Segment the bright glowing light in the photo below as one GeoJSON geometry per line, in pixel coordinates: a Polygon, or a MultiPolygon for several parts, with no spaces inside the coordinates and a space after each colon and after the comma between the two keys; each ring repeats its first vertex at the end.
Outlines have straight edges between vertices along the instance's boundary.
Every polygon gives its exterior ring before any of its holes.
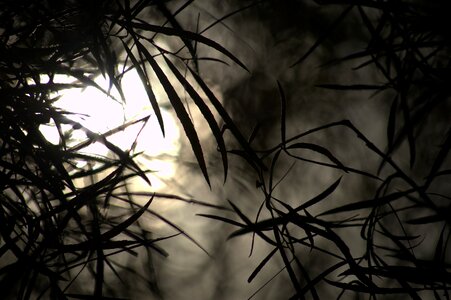
{"type": "MultiPolygon", "coordinates": [[[[124,103],[115,100],[96,88],[90,86],[84,89],[71,89],[64,92],[59,100],[54,105],[64,110],[79,114],[71,116],[73,120],[78,122],[90,130],[100,134],[116,128],[130,121],[137,120],[150,115],[149,119],[143,128],[144,122],[136,123],[108,137],[108,141],[124,150],[130,150],[138,135],[137,143],[133,152],[143,152],[147,158],[138,157],[138,163],[144,168],[154,171],[153,175],[149,175],[153,189],[161,189],[164,185],[163,181],[173,177],[176,165],[167,158],[174,157],[178,154],[180,146],[179,141],[179,129],[173,117],[168,111],[161,109],[163,119],[165,127],[165,137],[163,137],[160,127],[152,109],[146,93],[138,75],[134,69],[125,74],[122,80],[122,86],[126,102],[124,103]]],[[[48,141],[54,144],[59,144],[59,136],[56,126],[43,125],[39,128],[48,141]]],[[[82,150],[87,153],[105,156],[109,150],[103,144],[96,142],[82,150]]],[[[87,138],[84,132],[76,129],[71,136],[77,144],[87,138]]],[[[96,83],[106,91],[108,87],[108,80],[100,76],[95,79],[96,83]]],[[[69,82],[74,80],[66,76],[55,77],[55,82],[69,82]]],[[[112,88],[111,94],[115,99],[120,99],[118,92],[112,88]]]]}

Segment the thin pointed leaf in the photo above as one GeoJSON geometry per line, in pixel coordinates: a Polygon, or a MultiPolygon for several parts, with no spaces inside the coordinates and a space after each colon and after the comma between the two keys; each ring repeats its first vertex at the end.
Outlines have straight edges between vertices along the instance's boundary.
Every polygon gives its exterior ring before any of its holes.
{"type": "MultiPolygon", "coordinates": [[[[407,220],[406,223],[410,224],[421,225],[434,223],[441,222],[447,220],[447,216],[440,214],[432,214],[434,215],[430,215],[416,218],[415,219],[407,220]]],[[[448,217],[450,221],[451,221],[451,218],[448,217]]]]}
{"type": "Polygon", "coordinates": [[[251,165],[257,165],[263,169],[263,171],[267,169],[261,160],[256,154],[256,153],[250,146],[248,142],[241,132],[236,126],[230,116],[224,108],[221,103],[198,74],[196,73],[188,66],[188,68],[195,79],[217,111],[225,123],[239,143],[249,157],[249,161],[251,165]]]}
{"type": "Polygon", "coordinates": [[[281,120],[280,118],[281,126],[281,142],[284,146],[285,145],[286,139],[286,98],[282,87],[279,81],[277,81],[280,97],[281,107],[281,120]]]}
{"type": "Polygon", "coordinates": [[[156,116],[162,132],[163,136],[165,136],[165,131],[164,124],[160,108],[157,101],[149,80],[145,75],[144,71],[143,70],[129,47],[123,41],[123,46],[126,51],[128,56],[131,60],[137,72],[146,91],[149,100],[151,104],[156,116]]]}
{"type": "Polygon", "coordinates": [[[222,46],[216,42],[197,33],[192,32],[184,30],[179,30],[174,28],[164,27],[142,22],[131,22],[125,23],[122,21],[118,22],[123,26],[131,26],[135,28],[152,31],[153,32],[161,33],[168,36],[178,36],[178,37],[199,42],[211,47],[218,51],[222,53],[231,59],[245,70],[249,72],[246,66],[236,57],[230,52],[222,46]]]}
{"type": "Polygon", "coordinates": [[[191,85],[172,62],[164,55],[163,56],[169,67],[178,80],[184,87],[204,117],[208,124],[218,144],[218,148],[221,153],[224,171],[224,182],[227,178],[228,166],[227,151],[225,145],[222,135],[221,131],[212,113],[209,108],[204,101],[191,85]]]}
{"type": "Polygon", "coordinates": [[[185,133],[189,141],[203,175],[208,185],[210,186],[210,182],[202,148],[195,128],[180,98],[166,75],[153,57],[141,43],[137,44],[139,50],[143,53],[162,85],[176,114],[182,125],[185,133]]]}
{"type": "Polygon", "coordinates": [[[325,156],[331,161],[335,163],[336,165],[345,170],[346,170],[346,168],[330,151],[323,147],[316,144],[308,143],[295,143],[286,147],[287,151],[289,149],[307,149],[321,154],[325,156]]]}
{"type": "Polygon", "coordinates": [[[176,230],[182,235],[195,244],[200,249],[209,256],[211,256],[210,255],[206,249],[195,239],[188,234],[178,226],[174,223],[172,222],[168,219],[164,217],[160,214],[154,211],[149,211],[150,213],[158,218],[168,225],[176,230]]]}
{"type": "Polygon", "coordinates": [[[248,143],[251,144],[252,144],[252,143],[256,137],[260,129],[260,123],[257,123],[254,127],[248,139],[248,143]]]}
{"type": "MultiPolygon", "coordinates": [[[[174,14],[169,11],[167,7],[163,2],[159,1],[155,4],[159,7],[158,8],[163,14],[167,19],[171,26],[176,30],[180,31],[180,32],[184,31],[182,27],[176,19],[174,14]]],[[[192,59],[194,60],[194,64],[197,71],[198,69],[198,65],[196,49],[195,48],[192,44],[192,40],[182,36],[181,39],[186,47],[187,47],[192,59]]]]}
{"type": "Polygon", "coordinates": [[[437,265],[439,265],[443,264],[444,260],[444,256],[445,254],[443,250],[444,250],[444,235],[446,226],[443,226],[443,227],[438,240],[437,243],[436,248],[433,259],[437,265]]]}
{"type": "Polygon", "coordinates": [[[380,85],[360,84],[345,85],[337,84],[319,84],[314,86],[318,87],[335,90],[345,90],[360,91],[371,90],[375,90],[379,91],[384,90],[388,87],[384,85],[380,85]]]}
{"type": "Polygon", "coordinates": [[[387,128],[387,135],[389,151],[390,152],[393,146],[394,139],[396,127],[396,118],[398,103],[398,97],[395,97],[395,98],[392,103],[390,110],[387,128]]]}
{"type": "Polygon", "coordinates": [[[123,232],[140,218],[148,208],[152,202],[154,198],[153,196],[144,206],[140,208],[140,210],[135,213],[123,222],[117,225],[108,231],[102,234],[101,237],[102,240],[109,240],[123,232]]]}
{"type": "Polygon", "coordinates": [[[202,172],[207,183],[210,187],[210,181],[201,145],[195,128],[193,123],[177,93],[168,78],[153,57],[141,43],[137,43],[138,50],[142,52],[155,73],[155,74],[163,87],[174,110],[183,127],[185,133],[191,145],[191,147],[197,160],[197,163],[202,172]]]}
{"type": "Polygon", "coordinates": [[[395,192],[391,194],[374,199],[361,201],[344,205],[327,211],[320,214],[319,216],[323,215],[334,214],[342,212],[347,212],[357,210],[379,207],[406,196],[411,193],[416,192],[416,188],[400,192],[395,192]]]}
{"type": "Polygon", "coordinates": [[[401,99],[400,103],[404,118],[404,126],[403,130],[405,130],[407,134],[407,139],[409,148],[410,158],[410,167],[412,168],[415,162],[416,156],[416,150],[414,132],[414,125],[412,122],[410,114],[411,114],[410,109],[407,102],[406,96],[404,91],[401,91],[400,99],[401,99]]]}
{"type": "Polygon", "coordinates": [[[129,154],[125,152],[117,146],[108,141],[103,135],[96,134],[93,132],[88,132],[89,136],[98,141],[104,145],[111,151],[115,154],[119,156],[119,157],[123,162],[127,163],[137,171],[141,178],[150,185],[150,182],[145,173],[129,155],[129,154]]]}
{"type": "Polygon", "coordinates": [[[243,227],[243,228],[236,231],[229,235],[229,238],[231,238],[239,236],[248,233],[253,232],[257,234],[264,240],[270,244],[276,246],[277,244],[264,234],[263,231],[271,230],[273,228],[271,227],[273,223],[271,223],[272,219],[268,221],[263,225],[265,226],[259,226],[261,222],[255,223],[254,223],[243,213],[241,211],[233,202],[229,201],[228,200],[229,203],[240,218],[246,223],[246,227],[243,227]]]}
{"type": "Polygon", "coordinates": [[[314,205],[327,197],[335,191],[335,190],[339,185],[342,177],[341,177],[337,180],[331,185],[321,193],[310,200],[306,202],[300,206],[295,209],[294,211],[300,211],[308,208],[313,205],[314,205]]]}
{"type": "Polygon", "coordinates": [[[228,218],[223,217],[215,215],[207,214],[196,214],[199,216],[207,218],[221,221],[225,223],[226,223],[239,227],[244,227],[245,225],[228,218]]]}
{"type": "Polygon", "coordinates": [[[102,48],[105,58],[106,69],[106,73],[107,73],[109,78],[109,82],[108,95],[110,95],[110,91],[113,85],[114,85],[116,89],[119,93],[123,101],[126,100],[121,86],[116,78],[115,73],[115,68],[117,64],[117,61],[114,54],[114,50],[109,48],[104,37],[102,32],[99,29],[96,33],[98,43],[99,43],[102,48]]]}
{"type": "Polygon", "coordinates": [[[249,282],[247,283],[251,283],[253,280],[258,274],[262,269],[269,261],[276,252],[277,254],[278,248],[276,247],[264,258],[254,270],[249,277],[247,281],[249,282]]]}

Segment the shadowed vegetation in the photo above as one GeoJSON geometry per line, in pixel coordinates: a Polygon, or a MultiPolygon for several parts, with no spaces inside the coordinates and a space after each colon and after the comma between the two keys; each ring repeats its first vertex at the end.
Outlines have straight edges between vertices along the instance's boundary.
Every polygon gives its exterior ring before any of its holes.
{"type": "MultiPolygon", "coordinates": [[[[196,217],[225,225],[215,236],[231,233],[226,244],[245,237],[252,259],[259,248],[267,252],[252,263],[246,286],[265,272],[272,275],[248,297],[262,299],[265,289],[273,288],[278,298],[301,299],[361,299],[448,299],[451,282],[449,246],[451,212],[449,183],[451,138],[449,93],[451,45],[446,1],[381,1],[377,0],[291,1],[281,4],[274,1],[228,1],[228,12],[210,22],[199,22],[201,13],[208,14],[208,7],[193,1],[13,1],[0,3],[0,242],[0,289],[5,299],[81,299],[166,298],[160,282],[170,285],[171,278],[162,278],[154,264],[155,256],[167,257],[163,242],[181,237],[208,253],[196,239],[155,207],[157,199],[188,203],[207,210],[196,217]],[[109,140],[114,134],[136,124],[146,124],[150,116],[134,120],[107,132],[96,132],[77,121],[75,114],[55,105],[65,90],[94,87],[118,102],[125,103],[121,80],[130,70],[137,70],[162,133],[166,133],[161,111],[167,105],[176,116],[195,163],[189,174],[200,173],[203,181],[219,195],[213,180],[220,176],[209,168],[217,155],[223,181],[240,181],[239,164],[255,187],[256,201],[248,201],[239,191],[222,203],[151,191],[150,170],[136,161],[141,155],[135,145],[123,150],[109,140]],[[264,68],[250,67],[240,55],[240,46],[228,47],[228,41],[207,32],[221,25],[239,38],[241,32],[235,32],[224,22],[239,23],[239,19],[264,22],[282,50],[264,62],[264,68]],[[213,74],[224,93],[224,99],[210,88],[209,74],[225,68],[238,75],[234,85],[213,74]],[[338,116],[345,110],[369,113],[353,120],[324,113],[331,97],[338,116]],[[50,143],[39,129],[43,125],[55,126],[59,135],[59,143],[50,143]],[[202,139],[201,120],[218,153],[212,153],[202,139]],[[109,152],[105,156],[85,151],[92,144],[102,144],[109,152]],[[139,192],[130,188],[132,179],[147,183],[139,192]],[[301,83],[297,72],[320,72],[301,83]],[[99,86],[94,79],[100,75],[108,79],[108,88],[99,86]],[[164,224],[164,231],[145,224],[156,220],[164,224]],[[306,107],[300,99],[299,91],[312,100],[306,107]],[[167,102],[161,102],[155,87],[161,87],[167,102]],[[199,113],[200,121],[191,117],[193,108],[199,113]],[[355,101],[361,110],[345,107],[355,101]],[[304,40],[298,43],[283,44],[290,39],[304,40]],[[83,133],[83,141],[74,138],[76,132],[83,133]],[[259,81],[268,78],[271,82],[266,86],[259,81]],[[364,108],[378,106],[378,113],[364,108]],[[139,257],[139,266],[129,262],[139,257]]],[[[252,47],[243,40],[239,43],[243,48],[252,47]]]]}

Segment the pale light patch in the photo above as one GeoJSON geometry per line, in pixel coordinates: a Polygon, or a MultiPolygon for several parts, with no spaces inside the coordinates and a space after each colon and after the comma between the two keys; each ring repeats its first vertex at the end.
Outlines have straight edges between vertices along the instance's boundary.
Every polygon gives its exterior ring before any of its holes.
{"type": "MultiPolygon", "coordinates": [[[[157,190],[161,189],[165,186],[164,181],[169,179],[175,175],[175,164],[166,157],[177,157],[180,147],[180,135],[178,126],[173,116],[166,109],[160,108],[165,126],[165,136],[164,138],[156,117],[148,99],[146,92],[136,71],[131,69],[124,76],[122,80],[122,86],[125,98],[125,103],[112,99],[120,99],[119,93],[113,88],[110,97],[100,90],[91,86],[83,89],[77,88],[70,89],[60,93],[61,98],[55,102],[53,106],[79,115],[70,115],[71,119],[78,122],[93,132],[101,134],[114,129],[128,122],[150,116],[147,123],[139,122],[130,126],[107,137],[108,141],[126,151],[130,150],[136,140],[136,144],[132,152],[145,154],[137,157],[138,164],[144,169],[149,169],[154,171],[148,175],[152,185],[152,189],[157,190]]],[[[60,139],[56,126],[48,125],[40,125],[40,130],[49,142],[57,145],[60,139]]],[[[107,156],[110,150],[101,143],[97,142],[82,149],[83,152],[96,155],[107,156]]],[[[72,132],[72,141],[68,146],[73,146],[87,139],[86,134],[79,129],[72,132]]],[[[64,83],[74,82],[76,80],[67,76],[56,75],[53,82],[64,83]]],[[[106,90],[108,89],[108,80],[99,75],[94,81],[101,87],[106,90]]],[[[63,127],[64,131],[71,130],[71,125],[63,127]]],[[[164,96],[156,95],[157,99],[164,96]]]]}

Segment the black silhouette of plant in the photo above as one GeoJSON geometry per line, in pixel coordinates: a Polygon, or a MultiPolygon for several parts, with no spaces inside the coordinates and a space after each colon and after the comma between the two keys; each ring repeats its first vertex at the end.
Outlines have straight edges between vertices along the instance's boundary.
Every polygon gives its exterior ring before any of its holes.
{"type": "MultiPolygon", "coordinates": [[[[74,120],[72,112],[52,106],[63,90],[93,87],[107,94],[115,88],[123,98],[110,101],[124,101],[121,80],[126,72],[134,68],[144,83],[149,100],[163,132],[165,131],[158,103],[149,79],[150,71],[154,72],[163,87],[191,145],[199,166],[207,182],[209,178],[202,149],[195,128],[181,99],[166,73],[170,71],[189,94],[207,121],[222,154],[225,175],[227,171],[227,156],[220,129],[209,108],[183,73],[189,69],[222,117],[227,118],[227,114],[197,73],[196,46],[202,44],[219,51],[243,67],[242,63],[222,46],[198,33],[182,29],[175,18],[189,3],[174,12],[169,11],[164,1],[3,1],[0,7],[1,94],[1,181],[0,229],[1,233],[1,286],[3,297],[30,298],[77,299],[115,297],[121,294],[114,286],[115,280],[124,281],[124,273],[144,281],[157,296],[160,292],[152,274],[151,259],[154,254],[167,255],[157,243],[169,237],[156,234],[141,226],[138,220],[145,215],[157,217],[181,234],[186,235],[181,229],[150,208],[153,199],[160,197],[181,201],[194,201],[171,195],[148,193],[144,203],[135,200],[136,193],[127,189],[127,181],[138,176],[148,183],[147,173],[151,171],[143,169],[135,162],[134,148],[124,151],[109,141],[111,135],[135,123],[145,123],[149,117],[128,123],[107,132],[94,132],[74,120]],[[137,255],[136,248],[144,248],[149,256],[147,278],[135,270],[125,268],[115,258],[120,254],[137,255]],[[41,134],[40,125],[53,124],[59,131],[59,144],[52,144],[41,134]],[[85,153],[84,149],[92,143],[101,143],[112,153],[107,157],[85,153]],[[183,48],[174,52],[164,48],[164,44],[157,42],[163,35],[167,40],[183,48]],[[109,80],[109,89],[103,89],[93,80],[100,74],[109,80]],[[86,139],[80,142],[72,138],[75,131],[84,132],[86,139]],[[57,82],[60,75],[73,79],[70,83],[57,82]],[[163,62],[168,66],[169,71],[162,71],[163,62]],[[148,13],[155,19],[148,23],[148,13]],[[84,282],[92,282],[87,288],[84,282]]],[[[233,132],[239,137],[239,131],[230,123],[233,132]]]]}
{"type": "Polygon", "coordinates": [[[167,255],[159,242],[181,234],[202,248],[190,235],[152,208],[152,200],[161,198],[220,208],[224,207],[175,195],[130,190],[127,183],[134,177],[148,182],[149,171],[136,162],[137,153],[134,148],[123,150],[109,141],[110,136],[136,123],[146,124],[148,117],[130,122],[107,132],[94,132],[75,120],[74,113],[54,106],[63,90],[93,87],[107,94],[116,89],[121,97],[110,101],[125,101],[121,84],[122,77],[133,68],[138,73],[163,133],[165,128],[152,77],[161,85],[184,132],[205,181],[210,185],[210,175],[198,131],[179,91],[181,87],[206,123],[218,149],[225,179],[229,171],[229,155],[237,156],[254,172],[261,200],[253,212],[244,211],[235,200],[229,202],[232,215],[205,213],[199,215],[237,227],[230,238],[251,234],[252,249],[257,238],[267,243],[271,250],[248,276],[251,283],[276,256],[282,260],[281,272],[288,274],[293,290],[291,299],[324,298],[323,286],[335,292],[336,298],[348,298],[351,292],[366,298],[397,297],[448,299],[451,281],[448,245],[450,233],[449,158],[451,139],[449,120],[450,37],[446,1],[358,0],[313,1],[307,11],[331,8],[326,27],[323,23],[311,48],[299,49],[299,59],[292,62],[291,69],[302,68],[331,39],[339,40],[339,26],[361,26],[355,34],[366,46],[362,49],[322,61],[324,70],[333,73],[335,67],[351,66],[351,72],[375,73],[376,82],[321,82],[316,86],[335,95],[357,93],[390,102],[386,122],[386,142],[381,146],[349,120],[329,120],[319,126],[291,135],[289,125],[290,95],[283,86],[290,84],[283,79],[277,82],[280,103],[279,142],[263,149],[253,143],[258,133],[256,129],[248,139],[200,74],[202,61],[222,63],[227,59],[247,71],[245,64],[222,45],[204,35],[205,31],[234,15],[257,8],[264,9],[271,1],[251,2],[202,29],[186,30],[177,18],[194,1],[176,2],[155,0],[117,1],[35,1],[15,0],[0,3],[0,189],[0,289],[4,298],[32,299],[121,299],[134,293],[114,286],[118,282],[131,289],[139,280],[157,297],[161,295],[152,262],[154,254],[167,255]],[[302,194],[288,177],[295,164],[318,171],[317,177],[327,170],[336,177],[311,198],[287,199],[280,196],[279,190],[289,190],[295,195],[302,194]],[[331,132],[347,137],[351,147],[362,147],[366,153],[364,159],[346,157],[338,143],[322,144],[320,136],[331,132]],[[160,235],[139,223],[147,216],[158,218],[175,231],[175,235],[160,235]],[[145,272],[123,265],[119,258],[125,255],[133,257],[144,252],[147,259],[145,272]],[[51,144],[38,129],[45,124],[53,124],[59,132],[59,144],[51,144]],[[355,180],[368,186],[364,197],[348,188],[338,194],[341,186],[355,180]],[[102,143],[111,153],[106,157],[83,152],[92,143],[102,143]],[[222,54],[225,60],[199,56],[199,46],[222,54]],[[93,79],[100,75],[108,79],[109,88],[100,87],[93,79]],[[73,133],[78,131],[85,135],[85,141],[74,140],[73,133]],[[422,243],[428,234],[434,235],[432,246],[422,243]],[[58,82],[60,74],[71,78],[72,82],[58,82]],[[226,131],[235,141],[229,145],[224,137],[226,131]]]}
{"type": "Polygon", "coordinates": [[[446,182],[449,175],[449,161],[447,157],[451,146],[449,122],[449,91],[447,87],[450,60],[449,35],[446,31],[447,18],[443,13],[448,5],[442,1],[431,2],[415,1],[344,1],[316,1],[319,5],[343,9],[311,47],[292,64],[292,68],[301,68],[328,39],[339,37],[338,28],[357,15],[361,27],[367,31],[367,46],[363,49],[325,62],[322,68],[330,68],[332,73],[334,65],[355,64],[351,66],[354,73],[365,69],[378,74],[378,82],[335,83],[321,83],[316,86],[334,91],[337,96],[345,91],[357,92],[374,91],[372,98],[392,99],[387,119],[386,148],[382,150],[349,120],[337,120],[292,136],[287,136],[287,101],[282,82],[278,84],[281,104],[280,143],[270,149],[259,151],[260,158],[269,164],[268,170],[256,166],[257,184],[263,196],[255,218],[245,214],[234,201],[230,203],[239,221],[211,214],[203,216],[232,224],[238,228],[230,237],[252,233],[252,239],[262,239],[273,248],[250,275],[249,282],[277,255],[283,260],[283,269],[289,275],[294,291],[291,299],[320,298],[325,284],[337,288],[337,298],[348,298],[351,291],[372,298],[390,296],[409,297],[415,299],[436,298],[449,298],[450,282],[448,246],[449,240],[449,196],[446,182]],[[284,186],[284,181],[293,166],[303,162],[341,171],[341,175],[312,199],[297,200],[297,205],[290,204],[290,200],[275,196],[277,190],[296,189],[291,180],[289,186],[284,186]],[[312,143],[310,138],[336,129],[343,136],[352,135],[351,144],[366,146],[368,163],[365,169],[352,168],[352,161],[345,162],[334,153],[342,151],[338,146],[331,150],[318,143],[312,143]],[[333,204],[341,197],[334,194],[344,178],[359,176],[370,183],[372,195],[365,199],[355,199],[350,190],[346,196],[349,200],[344,204],[333,204]],[[424,245],[423,241],[429,233],[436,237],[430,245],[424,245]],[[357,232],[364,243],[364,251],[358,252],[355,244],[359,244],[357,232]],[[315,256],[324,258],[323,263],[312,265],[309,261],[315,256]],[[290,167],[286,173],[281,175],[279,165],[286,166],[288,159],[290,167]],[[380,162],[370,169],[372,159],[380,162]],[[350,243],[347,235],[355,235],[350,243]]]}

